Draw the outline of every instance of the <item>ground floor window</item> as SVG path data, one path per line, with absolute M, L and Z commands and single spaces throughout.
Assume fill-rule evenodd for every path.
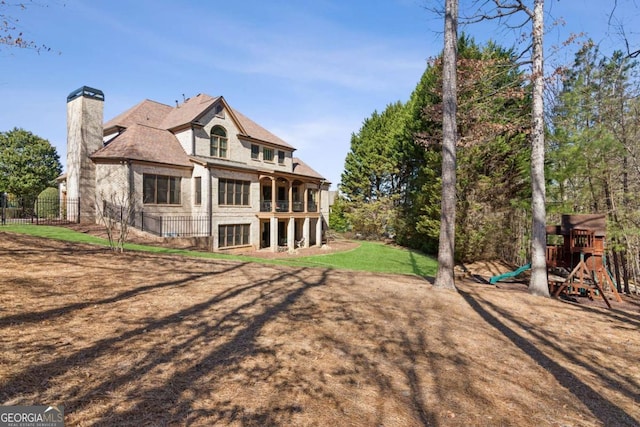
M 164 176 L 160 175 L 144 174 L 143 177 L 143 199 L 145 204 L 180 204 L 180 198 L 181 178 L 179 177 Z
M 249 245 L 250 224 L 232 224 L 230 225 L 219 225 L 218 230 L 218 246 L 221 248 L 227 247 Z

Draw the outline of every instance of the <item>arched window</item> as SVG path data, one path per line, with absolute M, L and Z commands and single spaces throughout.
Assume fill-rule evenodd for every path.
M 211 132 L 210 141 L 210 154 L 212 157 L 216 157 L 227 158 L 227 149 L 228 141 L 226 132 L 224 128 L 220 126 L 214 126 Z

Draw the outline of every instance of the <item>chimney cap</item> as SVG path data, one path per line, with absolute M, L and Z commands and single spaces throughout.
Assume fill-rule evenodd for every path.
M 69 94 L 67 98 L 67 103 L 79 97 L 85 97 L 102 101 L 104 101 L 104 94 L 101 90 L 89 87 L 90 86 L 83 86 L 78 89 L 73 91 Z

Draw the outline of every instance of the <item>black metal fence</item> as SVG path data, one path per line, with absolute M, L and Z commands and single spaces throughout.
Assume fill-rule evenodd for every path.
M 65 198 L 61 199 L 57 197 L 17 197 L 4 193 L 0 193 L 0 224 L 62 224 L 75 223 L 79 222 L 80 214 L 80 200 Z
M 210 218 L 206 216 L 192 216 L 188 215 L 170 216 L 160 216 L 139 212 L 134 217 L 134 222 L 133 226 L 141 230 L 158 236 L 167 237 L 205 237 L 210 235 L 210 231 L 209 226 L 210 222 Z
M 144 211 L 137 212 L 124 206 L 104 202 L 103 209 L 103 214 L 107 217 L 114 220 L 118 223 L 126 223 L 130 226 L 155 235 L 163 237 L 206 237 L 210 235 L 210 218 L 206 216 L 178 215 L 161 215 L 145 213 Z
M 41 197 L 16 197 L 0 192 L 0 225 L 11 224 L 46 224 L 50 225 L 76 223 L 80 222 L 80 199 Z M 103 206 L 103 214 L 119 223 L 126 222 L 130 226 L 161 237 L 206 237 L 210 235 L 210 218 L 206 216 L 178 215 L 168 216 L 131 211 L 125 207 L 105 202 Z

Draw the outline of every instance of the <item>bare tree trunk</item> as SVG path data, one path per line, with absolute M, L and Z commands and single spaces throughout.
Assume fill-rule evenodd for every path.
M 607 176 L 603 181 L 603 191 L 604 189 L 606 208 L 609 213 L 611 221 L 619 228 L 621 227 L 617 213 L 616 206 L 614 206 L 613 197 L 611 193 L 610 181 L 610 177 Z M 622 292 L 621 285 L 621 277 L 620 272 L 622 257 L 618 255 L 623 255 L 615 248 L 612 252 L 615 271 L 616 284 L 618 292 Z M 621 238 L 618 236 L 613 236 L 611 239 L 614 244 L 614 247 L 619 247 Z
M 619 292 L 623 292 L 622 288 L 623 286 L 625 294 L 629 294 L 629 273 L 628 262 L 626 254 L 628 253 L 630 248 L 629 241 L 627 234 L 626 224 L 625 225 L 624 233 L 623 233 L 625 245 L 625 249 L 622 255 L 624 284 L 622 285 L 618 281 L 618 288 Z M 623 172 L 623 207 L 628 207 L 630 203 L 628 177 L 628 158 L 626 154 L 623 157 L 623 164 L 622 168 Z M 626 138 L 627 132 L 625 128 L 625 120 L 621 120 L 621 125 L 623 129 L 622 133 L 623 137 L 623 144 L 626 148 L 627 144 Z M 625 117 L 624 110 L 624 106 L 622 106 L 622 117 Z M 623 217 L 629 217 L 623 213 Z
M 623 278 L 623 284 L 618 283 L 618 289 L 620 293 L 625 292 L 623 293 L 629 294 L 629 276 L 627 256 L 627 249 L 621 253 L 621 257 Z
M 532 234 L 531 261 L 532 271 L 529 288 L 531 294 L 549 297 L 547 278 L 546 255 L 546 197 L 544 168 L 545 152 L 543 97 L 544 80 L 543 67 L 543 14 L 544 0 L 535 0 L 533 18 L 533 64 L 532 68 L 533 90 L 533 108 L 531 168 L 532 188 Z
M 610 270 L 611 272 L 611 267 L 613 267 L 613 275 L 614 275 L 618 291 L 619 292 L 621 292 L 620 287 L 621 280 L 620 267 L 620 263 L 618 255 L 618 253 L 615 249 L 611 251 L 612 262 L 609 262 L 607 266 Z
M 441 218 L 438 257 L 438 268 L 434 285 L 435 287 L 455 290 L 454 266 L 455 242 L 456 192 L 456 159 L 457 125 L 456 119 L 457 103 L 457 36 L 458 0 L 445 0 L 445 25 L 443 63 L 443 135 L 442 158 L 442 187 Z

